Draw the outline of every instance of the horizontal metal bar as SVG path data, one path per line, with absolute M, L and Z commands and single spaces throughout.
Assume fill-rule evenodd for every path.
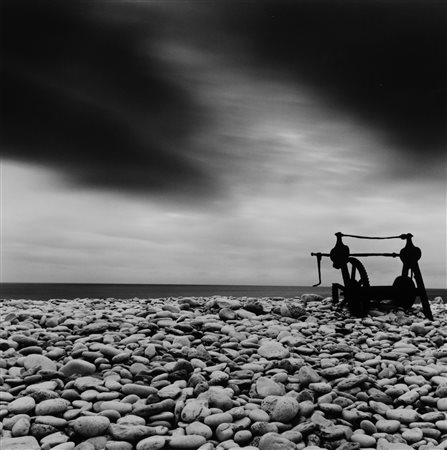
M 358 256 L 363 257 L 372 256 L 376 256 L 393 257 L 397 257 L 400 255 L 397 253 L 351 253 L 350 256 Z
M 342 236 L 345 237 L 350 237 L 362 239 L 373 239 L 377 240 L 386 239 L 406 239 L 408 235 L 404 234 L 396 236 L 380 237 L 363 236 L 346 234 L 341 233 Z
M 397 257 L 400 255 L 397 253 L 350 253 L 349 256 L 357 256 L 361 257 L 376 256 L 393 257 Z M 330 253 L 322 253 L 320 252 L 316 253 L 312 252 L 310 256 L 318 256 L 318 255 L 326 257 L 330 257 Z

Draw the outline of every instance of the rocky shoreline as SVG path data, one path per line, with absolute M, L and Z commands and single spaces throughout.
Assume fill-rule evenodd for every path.
M 0 304 L 3 315 L 0 336 L 0 450 L 133 450 L 181 449 L 188 450 L 228 450 L 242 448 L 248 450 L 341 450 L 370 449 L 391 450 L 447 448 L 447 307 L 439 297 L 432 304 L 434 323 L 425 319 L 418 307 L 408 312 L 397 310 L 374 310 L 364 319 L 353 318 L 333 308 L 331 301 L 310 294 L 292 299 L 275 298 L 191 297 L 148 299 L 5 300 Z

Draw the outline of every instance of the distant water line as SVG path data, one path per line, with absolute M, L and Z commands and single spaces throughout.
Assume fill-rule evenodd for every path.
M 0 299 L 26 299 L 37 300 L 60 299 L 93 298 L 144 298 L 183 297 L 189 296 L 200 297 L 209 297 L 215 295 L 242 297 L 277 297 L 292 298 L 300 296 L 305 293 L 314 293 L 326 297 L 331 295 L 331 287 L 293 286 L 267 286 L 245 285 L 203 285 L 181 284 L 79 284 L 57 283 L 0 283 Z M 447 289 L 427 289 L 429 300 L 439 296 L 446 300 L 447 296 Z
M 46 300 L 55 298 L 62 299 L 89 298 L 153 298 L 193 296 L 198 297 L 209 297 L 215 295 L 242 297 L 280 297 L 293 298 L 306 293 L 314 293 L 324 296 L 330 296 L 330 288 L 320 287 L 316 288 L 301 286 L 265 286 L 243 285 L 212 285 L 166 284 L 76 284 L 54 283 L 1 283 L 0 288 L 0 298 Z

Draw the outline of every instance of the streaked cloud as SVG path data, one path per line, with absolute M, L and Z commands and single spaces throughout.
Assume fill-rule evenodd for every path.
M 258 2 L 219 1 L 208 4 L 201 2 L 110 2 L 78 3 L 47 0 L 37 2 L 7 0 L 1 4 L 2 60 L 2 156 L 11 160 L 30 162 L 57 170 L 67 182 L 76 185 L 144 196 L 148 194 L 181 201 L 212 200 L 227 193 L 219 175 L 224 170 L 231 170 L 244 158 L 252 160 L 252 147 L 243 147 L 243 140 L 271 125 L 264 119 L 294 123 L 295 133 L 322 135 L 315 123 L 311 130 L 303 130 L 303 121 L 293 115 L 296 101 L 307 101 L 306 113 L 310 118 L 314 105 L 326 107 L 329 122 L 343 115 L 375 136 L 386 150 L 382 155 L 384 167 L 408 177 L 437 168 L 445 154 L 447 109 L 446 68 L 447 17 L 445 4 L 436 0 L 400 2 L 290 1 L 265 0 Z M 258 110 L 258 123 L 248 122 L 242 117 L 247 108 L 240 100 L 251 94 L 250 107 Z M 270 142 L 259 143 L 275 147 L 274 136 Z M 296 148 L 297 153 L 308 149 Z

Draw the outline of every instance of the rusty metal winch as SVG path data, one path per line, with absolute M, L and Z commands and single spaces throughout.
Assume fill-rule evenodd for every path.
M 414 304 L 416 297 L 420 298 L 424 314 L 428 319 L 433 320 L 432 314 L 421 272 L 418 263 L 421 257 L 421 250 L 412 243 L 412 233 L 401 234 L 397 236 L 381 237 L 362 236 L 345 234 L 337 231 L 335 247 L 328 253 L 317 252 L 310 253 L 317 258 L 319 282 L 315 286 L 321 285 L 321 257 L 329 257 L 335 269 L 340 269 L 344 284 L 332 283 L 332 296 L 334 303 L 338 304 L 341 295 L 343 299 L 340 305 L 346 305 L 353 316 L 364 317 L 368 312 L 372 300 L 378 301 L 387 299 L 392 301 L 394 305 L 408 309 Z M 394 281 L 392 286 L 370 286 L 368 275 L 364 266 L 358 257 L 370 257 L 368 256 L 399 257 L 403 265 L 401 273 Z M 397 253 L 351 253 L 349 247 L 342 242 L 343 237 L 363 239 L 401 239 L 406 241 L 406 245 Z

